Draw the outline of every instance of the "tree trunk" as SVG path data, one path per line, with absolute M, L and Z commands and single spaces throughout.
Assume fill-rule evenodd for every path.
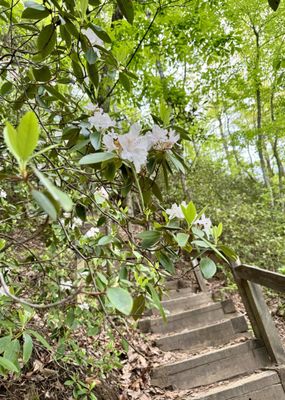
M 269 193 L 270 197 L 271 205 L 274 206 L 274 200 L 273 193 L 270 180 L 268 173 L 266 162 L 265 153 L 265 138 L 262 132 L 262 114 L 261 91 L 261 83 L 259 74 L 260 66 L 260 37 L 258 31 L 254 25 L 251 26 L 255 35 L 256 41 L 256 49 L 255 72 L 256 99 L 256 108 L 257 112 L 256 117 L 257 135 L 257 139 L 256 144 L 259 157 L 262 174 L 264 183 Z

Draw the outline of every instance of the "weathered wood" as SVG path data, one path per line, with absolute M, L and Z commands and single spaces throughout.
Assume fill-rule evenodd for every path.
M 250 320 L 256 337 L 262 340 L 272 361 L 277 364 L 285 364 L 285 353 L 279 336 L 267 306 L 260 286 L 256 284 L 240 278 L 238 273 L 235 272 L 238 266 L 232 265 L 233 273 L 241 296 Z
M 243 264 L 235 267 L 235 272 L 240 279 L 245 279 L 280 292 L 285 293 L 285 275 L 273 272 L 253 266 Z
M 193 259 L 191 262 L 194 270 L 194 272 L 196 279 L 201 291 L 204 292 L 206 292 L 207 291 L 207 287 L 204 279 L 201 272 L 198 260 L 197 259 Z

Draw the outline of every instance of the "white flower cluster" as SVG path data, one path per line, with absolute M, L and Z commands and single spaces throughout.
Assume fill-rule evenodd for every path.
M 101 232 L 100 231 L 99 228 L 95 227 L 91 227 L 85 234 L 84 236 L 87 238 L 91 238 L 97 235 L 97 233 Z
M 7 196 L 7 194 L 5 190 L 0 190 L 0 198 L 4 198 L 4 200 Z
M 170 209 L 166 209 L 166 213 L 168 214 L 170 219 L 178 218 L 179 219 L 183 219 L 185 218 L 182 210 L 181 205 L 185 207 L 187 207 L 187 205 L 185 201 L 184 201 L 179 205 L 175 204 L 177 203 L 172 204 L 172 206 Z
M 173 130 L 168 131 L 168 130 L 161 128 L 157 125 L 153 126 L 152 131 L 147 132 L 145 135 L 141 135 L 141 125 L 135 122 L 130 128 L 129 132 L 123 135 L 119 135 L 112 129 L 103 136 L 103 143 L 108 151 L 116 151 L 122 159 L 132 162 L 134 164 L 137 174 L 141 171 L 142 167 L 146 164 L 148 153 L 151 149 L 163 151 L 171 149 L 179 139 L 179 135 Z M 116 124 L 106 112 L 90 103 L 86 108 L 94 113 L 88 119 L 89 124 L 99 130 L 104 130 L 105 132 L 110 128 L 114 128 Z
M 166 209 L 166 213 L 168 214 L 170 219 L 176 218 L 181 219 L 185 219 L 181 206 L 187 207 L 187 205 L 185 201 L 184 201 L 179 205 L 175 204 L 177 203 L 172 204 L 172 206 L 170 209 Z M 212 224 L 211 219 L 206 217 L 203 213 L 200 218 L 195 221 L 194 222 L 195 225 L 198 225 L 202 227 L 205 232 L 209 232 L 212 228 Z

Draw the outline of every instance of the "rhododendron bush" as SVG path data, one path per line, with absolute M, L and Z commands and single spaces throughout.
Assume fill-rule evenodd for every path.
M 68 342 L 68 334 L 81 328 L 88 336 L 96 335 L 105 323 L 111 332 L 117 329 L 114 320 L 137 320 L 147 308 L 155 307 L 164 315 L 160 301 L 165 278 L 175 275 L 175 264 L 184 251 L 201 259 L 202 272 L 207 279 L 216 273 L 216 264 L 211 258 L 212 254 L 224 262 L 234 256 L 231 250 L 219 243 L 223 225 L 213 226 L 209 218 L 211 210 L 197 210 L 189 198 L 181 204 L 165 205 L 164 194 L 167 190 L 168 177 L 172 172 L 187 173 L 188 166 L 183 156 L 184 144 L 189 140 L 188 132 L 175 121 L 171 109 L 164 100 L 159 99 L 153 117 L 134 106 L 132 112 L 122 106 L 121 96 L 131 96 L 131 89 L 139 78 L 131 69 L 130 63 L 116 51 L 116 45 L 134 19 L 133 3 L 121 1 L 99 5 L 99 1 L 62 1 L 48 0 L 37 2 L 0 2 L 1 28 L 6 33 L 1 64 L 0 88 L 3 100 L 0 109 L 3 127 L 1 136 L 0 247 L 1 311 L 0 334 L 6 338 L 4 347 L 0 344 L 0 373 L 18 373 L 23 366 L 28 364 L 33 352 L 33 340 L 37 340 L 50 352 L 52 340 L 57 340 L 58 346 L 52 353 L 52 358 L 76 361 L 74 342 Z M 155 5 L 137 5 L 145 26 L 151 24 L 146 8 L 155 19 Z M 39 315 L 46 330 L 46 337 L 36 331 L 33 326 Z M 139 51 L 143 42 L 139 42 L 132 57 Z M 69 346 L 73 347 L 72 356 L 68 352 Z

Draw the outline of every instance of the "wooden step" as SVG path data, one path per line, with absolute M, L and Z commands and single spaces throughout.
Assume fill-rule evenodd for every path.
M 225 318 L 225 314 L 234 313 L 235 309 L 232 301 L 227 300 L 223 302 L 219 302 L 197 308 L 193 310 L 185 311 L 168 316 L 166 323 L 162 318 L 145 318 L 139 321 L 138 326 L 141 331 L 145 333 L 148 332 L 166 334 L 164 333 L 178 332 L 184 329 L 194 329 L 212 324 Z
M 183 400 L 285 400 L 285 394 L 278 375 L 275 371 L 266 371 L 264 372 L 260 372 L 237 380 L 215 388 L 210 389 L 197 395 L 192 395 Z
M 195 294 L 192 289 L 193 288 L 186 287 L 188 288 L 174 289 L 170 290 L 163 296 L 163 300 L 167 300 L 172 299 L 189 296 L 195 295 Z M 198 292 L 197 294 L 203 293 L 207 293 L 205 292 Z M 208 295 L 210 296 L 209 293 Z
M 224 349 L 213 350 L 206 354 L 199 355 L 180 361 L 160 366 L 153 370 L 152 379 L 152 385 L 160 387 L 171 387 L 179 389 L 189 389 L 236 377 L 246 373 L 251 373 L 258 369 L 268 366 L 270 362 L 264 347 L 257 339 L 252 339 L 245 342 L 222 348 Z
M 170 281 L 166 281 L 164 285 L 166 289 L 171 290 L 176 290 L 180 287 L 177 286 L 179 285 L 178 280 L 168 280 Z
M 199 328 L 185 331 L 185 332 L 173 334 L 161 337 L 156 340 L 156 345 L 164 351 L 183 350 L 188 349 L 192 351 L 203 347 L 216 346 L 227 342 L 232 339 L 236 338 L 240 333 L 247 332 L 247 324 L 244 316 L 236 316 L 225 320 Z
M 211 297 L 209 294 L 200 292 L 202 293 L 197 294 L 193 294 L 182 297 L 181 297 L 166 299 L 162 302 L 162 306 L 168 311 L 172 313 L 187 310 L 194 309 L 210 303 L 213 302 Z

